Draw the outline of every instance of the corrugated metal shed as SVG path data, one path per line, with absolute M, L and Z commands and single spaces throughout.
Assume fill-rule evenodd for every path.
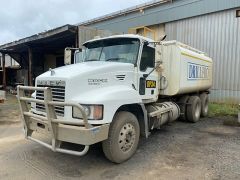
M 168 39 L 175 39 L 208 53 L 209 56 L 213 58 L 214 62 L 214 84 L 212 90 L 211 100 L 219 102 L 240 103 L 240 72 L 239 74 L 240 66 L 240 18 L 236 18 L 236 10 L 228 10 L 220 12 L 197 17 L 191 18 L 186 19 L 165 24 L 165 31 L 168 36 Z

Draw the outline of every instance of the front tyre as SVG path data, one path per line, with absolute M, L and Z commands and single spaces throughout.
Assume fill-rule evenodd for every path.
M 121 163 L 129 159 L 135 152 L 139 143 L 140 129 L 138 121 L 134 114 L 133 114 L 129 112 L 121 111 L 116 114 L 111 124 L 109 131 L 108 139 L 102 142 L 102 146 L 104 154 L 105 154 L 106 158 L 115 163 Z

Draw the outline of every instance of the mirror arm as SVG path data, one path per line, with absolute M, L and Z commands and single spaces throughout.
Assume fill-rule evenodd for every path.
M 143 74 L 143 78 L 147 79 L 146 78 L 151 74 L 152 74 L 152 71 L 153 73 L 155 69 L 156 70 L 159 65 L 163 63 L 161 61 L 159 62 L 155 63 L 157 64 L 158 63 L 158 65 L 157 65 L 147 74 Z

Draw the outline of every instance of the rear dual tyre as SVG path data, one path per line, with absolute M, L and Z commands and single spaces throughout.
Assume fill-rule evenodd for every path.
M 209 99 L 208 94 L 204 93 L 203 92 L 200 96 L 201 104 L 201 117 L 207 117 L 209 108 L 208 109 Z
M 188 102 L 186 113 L 186 117 L 189 122 L 194 122 L 194 123 L 200 120 L 201 110 L 201 101 L 199 97 L 197 96 L 190 96 Z
M 200 117 L 206 117 L 208 114 L 208 105 L 209 101 L 208 94 L 204 93 L 201 93 L 199 97 L 197 96 L 190 96 L 187 102 L 186 109 L 186 113 L 185 118 L 186 116 L 187 121 L 194 122 L 194 123 L 200 120 Z

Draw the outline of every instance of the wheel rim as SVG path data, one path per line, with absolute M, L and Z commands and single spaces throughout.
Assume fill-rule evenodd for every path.
M 195 116 L 197 120 L 200 116 L 201 110 L 201 103 L 197 103 L 196 105 Z
M 120 148 L 122 152 L 128 152 L 133 147 L 136 137 L 136 133 L 135 129 L 133 125 L 129 123 L 126 124 L 122 127 L 120 132 L 119 135 L 118 144 L 119 142 L 119 148 Z

